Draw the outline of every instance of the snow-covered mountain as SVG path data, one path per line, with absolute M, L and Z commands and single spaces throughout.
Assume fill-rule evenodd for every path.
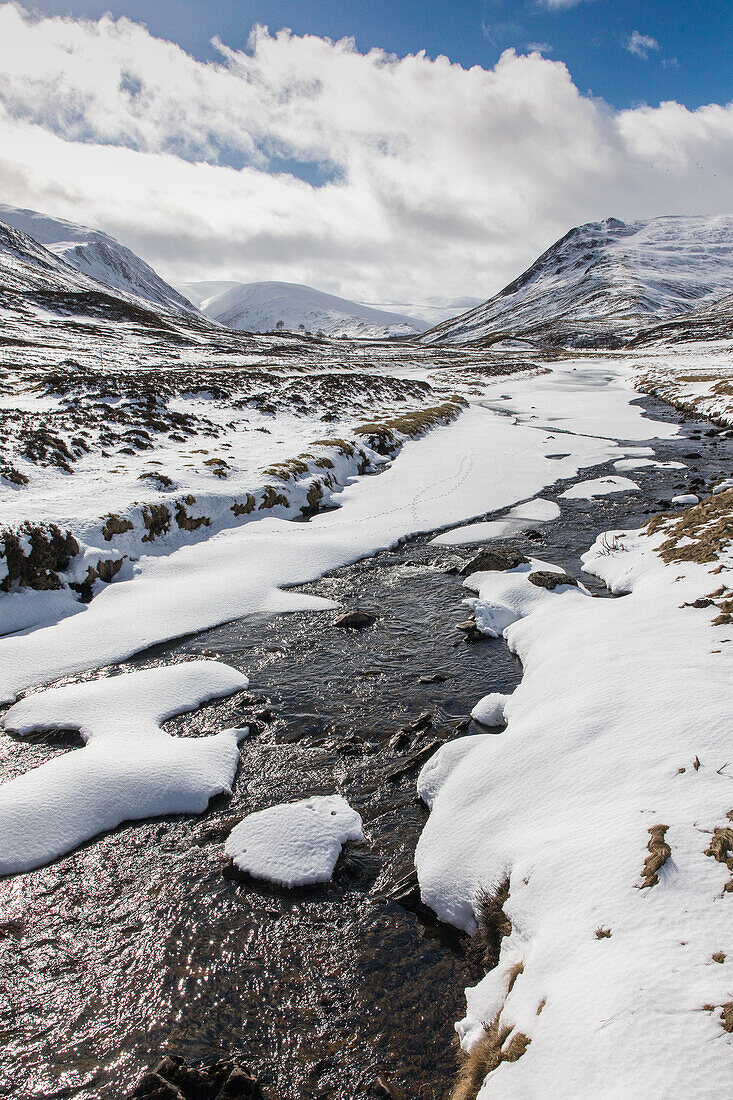
M 442 296 L 434 296 L 412 302 L 382 301 L 368 301 L 364 303 L 372 308 L 409 316 L 432 327 L 450 318 L 455 317 L 477 306 L 483 302 L 483 298 L 463 296 L 458 297 Z
M 612 218 L 574 228 L 539 257 L 531 267 L 491 299 L 463 315 L 436 326 L 421 338 L 424 342 L 489 345 L 508 338 L 525 340 L 536 346 L 620 347 L 644 328 L 714 302 L 733 290 L 733 218 L 721 216 L 670 216 L 627 224 Z
M 733 340 L 733 294 L 729 294 L 711 304 L 642 330 L 632 342 L 631 346 L 640 347 L 658 344 L 683 344 L 708 341 Z
M 179 311 L 194 312 L 192 304 L 164 280 L 139 256 L 107 234 L 65 220 L 52 218 L 34 211 L 0 204 L 0 221 L 29 236 L 74 269 L 107 286 L 134 295 L 158 306 Z
M 303 331 L 337 337 L 344 335 L 351 338 L 379 338 L 399 336 L 413 336 L 425 330 L 429 325 L 411 317 L 377 309 L 319 291 L 305 285 L 271 281 L 246 283 L 188 283 L 181 286 L 205 315 L 234 330 L 263 333 L 274 331 L 279 327 L 289 331 Z

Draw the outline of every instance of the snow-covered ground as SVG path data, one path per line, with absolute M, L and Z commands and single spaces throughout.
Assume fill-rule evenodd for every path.
M 539 587 L 530 584 L 535 563 L 506 572 L 474 574 L 465 584 L 477 592 L 476 621 L 484 629 L 500 629 L 523 663 L 524 679 L 500 711 L 508 726 L 501 734 L 470 737 L 464 749 L 445 748 L 424 770 L 418 783 L 432 810 L 415 856 L 423 899 L 445 920 L 471 931 L 487 913 L 486 895 L 498 897 L 506 924 L 497 964 L 477 986 L 467 990 L 467 1014 L 457 1026 L 463 1048 L 487 1077 L 478 1097 L 722 1097 L 733 1072 L 733 1051 L 725 1033 L 731 1029 L 730 849 L 731 769 L 730 723 L 733 706 L 730 513 L 733 495 L 730 489 L 718 501 L 652 524 L 650 531 L 605 533 L 584 558 L 586 570 L 602 578 L 623 600 L 592 600 L 575 586 Z
M 285 589 L 388 546 L 413 533 L 461 523 L 529 499 L 558 478 L 570 478 L 582 469 L 623 456 L 630 446 L 654 436 L 671 437 L 677 428 L 642 416 L 625 370 L 611 370 L 604 360 L 586 362 L 582 371 L 570 363 L 548 374 L 485 382 L 469 407 L 453 422 L 408 442 L 379 476 L 355 480 L 329 495 L 336 510 L 315 515 L 308 524 L 295 524 L 277 514 L 258 518 L 258 509 L 238 517 L 239 525 L 215 525 L 213 533 L 185 543 L 186 530 L 143 543 L 138 540 L 117 576 L 86 605 L 69 598 L 64 617 L 54 622 L 55 606 L 36 628 L 0 638 L 0 698 L 10 699 L 25 688 L 127 656 L 153 643 L 257 611 L 323 606 L 320 602 Z M 49 594 L 20 591 L 24 599 L 41 605 Z M 87 553 L 94 554 L 100 547 L 92 542 Z

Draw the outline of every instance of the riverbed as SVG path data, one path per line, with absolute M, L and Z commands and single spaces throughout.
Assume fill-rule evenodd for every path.
M 415 780 L 425 751 L 447 739 L 477 731 L 468 714 L 488 691 L 512 692 L 522 670 L 500 639 L 469 643 L 455 627 L 466 614 L 460 567 L 478 549 L 435 546 L 430 533 L 324 576 L 300 590 L 377 614 L 376 625 L 360 633 L 335 628 L 336 611 L 251 616 L 147 651 L 107 671 L 213 656 L 242 670 L 251 678 L 249 692 L 172 721 L 167 728 L 189 737 L 252 721 L 231 799 L 218 799 L 205 815 L 133 823 L 99 838 L 50 866 L 3 881 L 0 923 L 0 1092 L 24 1100 L 58 1097 L 110 1100 L 127 1096 L 140 1073 L 168 1051 L 193 1059 L 233 1055 L 258 1075 L 268 1098 L 378 1097 L 377 1078 L 402 1086 L 410 1097 L 444 1097 L 457 1059 L 452 1022 L 464 1013 L 463 987 L 477 979 L 460 936 L 384 897 L 408 871 L 426 813 L 416 797 Z M 684 463 L 684 469 L 645 466 L 628 473 L 642 490 L 585 501 L 565 501 L 560 494 L 578 478 L 558 482 L 541 495 L 562 505 L 561 517 L 511 541 L 528 554 L 561 566 L 580 579 L 579 556 L 603 529 L 638 526 L 678 493 L 707 487 L 730 470 L 733 442 L 646 398 L 642 402 L 655 419 L 683 427 L 678 438 L 645 440 L 659 459 Z M 366 842 L 346 850 L 331 886 L 308 892 L 285 891 L 231 878 L 223 854 L 223 840 L 236 819 L 274 803 L 339 790 L 364 819 Z M 11 744 L 4 765 L 13 775 L 75 746 L 74 737 Z M 582 479 L 617 473 L 609 464 L 583 471 Z M 598 582 L 582 577 L 595 596 L 608 597 Z

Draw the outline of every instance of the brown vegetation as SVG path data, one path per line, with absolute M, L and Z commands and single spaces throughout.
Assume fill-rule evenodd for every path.
M 643 881 L 640 888 L 651 887 L 659 883 L 658 872 L 671 856 L 671 849 L 665 839 L 668 825 L 658 824 L 648 829 L 650 837 L 647 847 L 649 854 L 645 860 L 642 871 Z
M 731 873 L 731 879 L 726 883 L 724 888 L 725 892 L 733 893 L 733 827 L 729 826 L 715 827 L 709 846 L 705 851 L 705 855 L 713 858 L 718 862 L 723 863 Z M 727 813 L 728 820 L 733 821 L 733 810 Z
M 106 541 L 111 541 L 114 535 L 117 535 L 133 529 L 134 525 L 129 519 L 122 519 L 116 514 L 109 514 L 106 518 L 104 526 L 102 528 L 102 535 Z
M 733 542 L 733 488 L 714 495 L 702 502 L 670 516 L 658 515 L 651 519 L 645 529 L 649 535 L 661 530 L 668 536 L 658 548 L 657 552 L 666 563 L 689 561 L 701 563 L 715 562 L 719 554 Z

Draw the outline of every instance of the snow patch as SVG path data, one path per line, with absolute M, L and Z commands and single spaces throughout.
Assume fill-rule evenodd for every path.
M 225 851 L 239 870 L 255 877 L 289 887 L 312 885 L 330 880 L 343 845 L 348 840 L 356 841 L 364 839 L 361 817 L 342 796 L 316 796 L 294 803 L 278 805 L 249 815 L 232 830 L 225 844 Z
M 235 669 L 217 662 L 205 660 L 135 672 L 49 689 L 29 696 L 12 706 L 3 719 L 5 728 L 23 736 L 38 730 L 78 730 L 86 744 L 0 785 L 0 875 L 22 871 L 48 863 L 104 831 L 113 829 L 124 821 L 174 813 L 203 813 L 213 795 L 230 791 L 239 758 L 238 742 L 248 731 L 229 728 L 209 737 L 175 738 L 160 728 L 166 719 L 247 687 L 247 678 Z

